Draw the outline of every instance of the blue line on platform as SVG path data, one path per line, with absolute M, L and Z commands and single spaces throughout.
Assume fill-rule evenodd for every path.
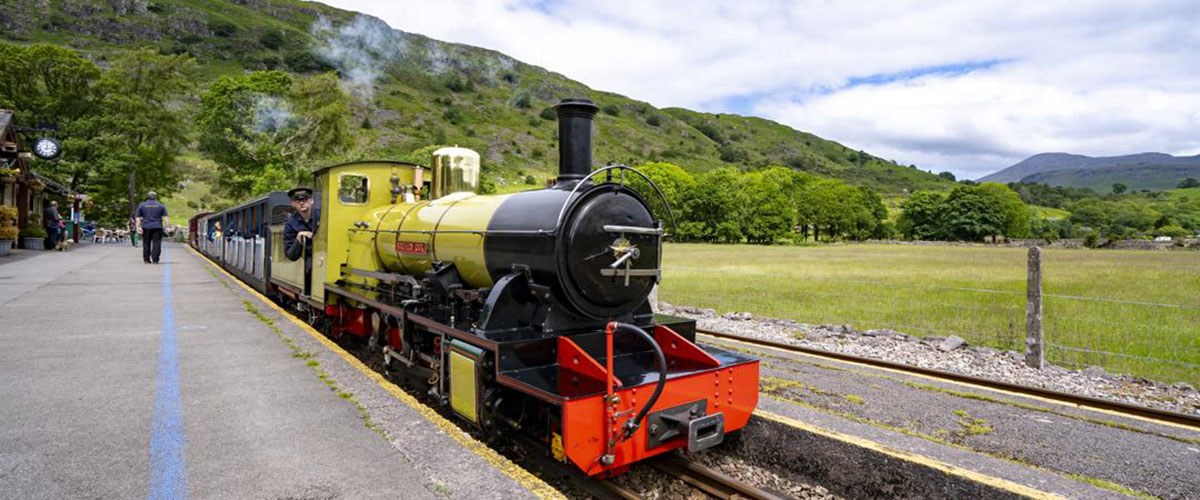
M 162 249 L 163 273 L 162 291 L 163 299 L 162 327 L 157 365 L 153 423 L 150 444 L 150 480 L 148 500 L 186 500 L 188 496 L 184 455 L 185 442 L 183 417 L 181 408 L 179 354 L 172 293 L 170 264 L 165 244 Z

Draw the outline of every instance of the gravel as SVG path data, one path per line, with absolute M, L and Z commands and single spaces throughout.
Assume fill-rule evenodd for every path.
M 959 337 L 924 336 L 918 337 L 887 329 L 859 331 L 848 325 L 809 325 L 790 320 L 756 317 L 745 311 L 718 315 L 714 310 L 672 305 L 660 302 L 660 312 L 697 320 L 700 328 L 842 353 L 1070 393 L 1200 416 L 1200 391 L 1185 383 L 1167 384 L 1125 374 L 1111 374 L 1096 365 L 1077 371 L 1048 364 L 1042 371 L 1025 366 L 1023 353 L 970 345 Z

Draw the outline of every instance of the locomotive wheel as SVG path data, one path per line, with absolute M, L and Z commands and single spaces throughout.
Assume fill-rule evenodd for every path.
M 371 313 L 371 321 L 372 333 L 369 338 L 368 343 L 368 350 L 372 353 L 378 353 L 382 351 L 381 340 L 386 324 L 378 311 Z

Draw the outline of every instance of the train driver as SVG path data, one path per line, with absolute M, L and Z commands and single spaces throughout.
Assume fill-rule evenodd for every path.
M 283 236 L 285 257 L 293 261 L 298 260 L 303 254 L 305 261 L 305 285 L 306 291 L 310 287 L 309 283 L 311 272 L 313 246 L 312 242 L 314 235 L 318 230 L 319 216 L 319 208 L 314 206 L 313 189 L 305 187 L 298 187 L 288 191 L 291 206 L 294 210 L 289 216 L 285 224 Z

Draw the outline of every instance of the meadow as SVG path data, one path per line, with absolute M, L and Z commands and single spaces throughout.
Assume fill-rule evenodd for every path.
M 974 344 L 1023 351 L 1028 250 L 1022 248 L 884 245 L 762 246 L 671 243 L 665 249 L 660 299 L 672 304 L 711 308 L 721 313 L 738 311 L 814 324 L 850 325 L 859 330 L 886 328 L 918 336 L 959 336 Z M 1200 385 L 1200 252 L 1050 249 L 1043 252 L 1045 326 L 1048 361 L 1075 369 L 1097 364 L 1114 373 L 1128 373 L 1168 382 L 1182 381 Z

